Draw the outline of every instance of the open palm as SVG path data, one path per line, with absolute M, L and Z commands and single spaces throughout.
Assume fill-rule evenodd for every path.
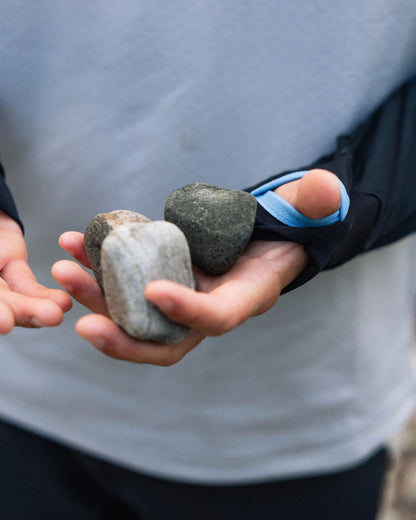
M 179 361 L 206 336 L 215 336 L 228 332 L 250 317 L 266 311 L 276 302 L 284 286 L 297 276 L 307 262 L 307 257 L 302 247 L 292 243 L 258 242 L 250 243 L 246 252 L 229 272 L 221 276 L 210 276 L 197 269 L 195 271 L 199 292 L 173 282 L 165 280 L 152 281 L 145 289 L 145 294 L 168 318 L 189 326 L 191 330 L 185 340 L 173 345 L 162 345 L 149 341 L 136 340 L 122 331 L 109 317 L 103 293 L 94 278 L 75 262 L 63 260 L 56 263 L 52 271 L 55 278 L 77 300 L 95 313 L 81 318 L 77 324 L 77 332 L 108 356 L 135 362 L 162 365 L 170 365 Z M 62 235 L 60 239 L 61 246 L 73 255 L 84 266 L 89 267 L 83 244 L 83 234 L 75 232 L 69 232 Z
M 74 298 L 95 313 L 83 317 L 78 321 L 76 329 L 79 334 L 105 354 L 111 357 L 141 363 L 149 363 L 157 365 L 172 365 L 180 360 L 207 336 L 221 335 L 233 329 L 249 318 L 267 311 L 277 300 L 283 288 L 298 276 L 308 263 L 307 254 L 300 245 L 289 242 L 273 242 L 253 241 L 232 269 L 225 274 L 217 277 L 207 275 L 199 270 L 195 270 L 199 291 L 195 291 L 171 281 L 159 280 L 151 282 L 145 289 L 145 294 L 169 319 L 191 327 L 188 335 L 182 342 L 172 345 L 161 345 L 153 342 L 137 340 L 126 334 L 109 317 L 103 293 L 94 278 L 77 263 L 66 260 L 59 261 L 53 266 L 52 275 Z M 278 192 L 295 207 L 313 218 L 319 218 L 333 212 L 339 203 L 339 183 L 332 173 L 316 169 L 302 179 L 280 187 Z M 76 232 L 66 232 L 60 238 L 60 245 L 85 267 L 90 267 L 83 244 L 83 234 Z

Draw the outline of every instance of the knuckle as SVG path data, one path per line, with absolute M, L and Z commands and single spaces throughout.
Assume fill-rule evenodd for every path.
M 214 334 L 212 335 L 222 335 L 227 333 L 234 329 L 237 326 L 238 322 L 234 316 L 227 315 L 223 315 L 218 320 L 216 324 Z

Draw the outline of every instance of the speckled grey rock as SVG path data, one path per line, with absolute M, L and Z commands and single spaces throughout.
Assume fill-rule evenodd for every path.
M 194 283 L 189 249 L 184 234 L 173 224 L 161 220 L 145 224 L 126 224 L 116 228 L 104 239 L 101 250 L 103 281 L 105 296 L 110 315 L 126 332 L 134 337 L 170 344 L 179 342 L 186 337 L 189 329 L 169 320 L 150 302 L 145 298 L 143 290 L 150 281 L 158 279 L 169 279 L 194 289 Z
M 108 234 L 118 226 L 128 223 L 142 223 L 151 222 L 150 219 L 139 213 L 127 210 L 118 210 L 99 214 L 92 219 L 85 230 L 84 237 L 84 246 L 92 269 L 99 285 L 103 288 L 101 265 L 101 246 L 103 241 Z
M 173 191 L 168 198 L 165 207 L 165 219 L 176 224 L 184 233 L 188 242 L 193 263 L 207 273 L 217 275 L 227 272 L 235 263 L 247 247 L 253 230 L 257 206 L 256 198 L 247 192 L 231 190 L 220 188 L 203 183 L 193 183 Z

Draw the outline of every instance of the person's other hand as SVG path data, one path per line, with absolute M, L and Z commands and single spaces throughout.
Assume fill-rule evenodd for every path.
M 39 284 L 36 279 L 28 264 L 27 251 L 22 232 L 18 224 L 0 210 L 0 334 L 9 333 L 15 326 L 30 327 L 55 326 L 62 322 L 63 314 L 71 308 L 72 302 L 68 295 L 63 291 L 55 289 L 49 289 Z
M 65 260 L 59 261 L 53 266 L 52 273 L 55 279 L 78 301 L 95 313 L 79 319 L 76 328 L 78 333 L 103 353 L 113 358 L 136 362 L 167 366 L 178 362 L 207 336 L 217 336 L 230 331 L 251 317 L 266 312 L 277 300 L 283 288 L 298 276 L 308 263 L 308 257 L 302 246 L 289 242 L 275 242 L 253 241 L 231 270 L 220 276 L 210 276 L 196 269 L 195 273 L 198 283 L 198 292 L 170 281 L 162 280 L 152 281 L 145 289 L 145 294 L 169 319 L 191 327 L 188 335 L 182 342 L 172 345 L 163 345 L 148 341 L 137 340 L 126 334 L 109 317 L 102 291 L 95 280 L 77 263 Z M 297 209 L 312 218 L 321 218 L 337 210 L 340 205 L 339 181 L 332 173 L 321 170 L 312 170 L 301 179 L 284 185 L 276 189 L 277 193 L 288 201 Z M 60 245 L 85 267 L 89 267 L 83 244 L 83 234 L 75 232 L 67 232 L 60 236 Z

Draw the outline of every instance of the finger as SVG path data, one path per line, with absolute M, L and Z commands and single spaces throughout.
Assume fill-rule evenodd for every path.
M 253 241 L 245 253 L 228 273 L 219 277 L 213 277 L 199 284 L 206 292 L 198 292 L 168 280 L 159 280 L 149 283 L 144 290 L 146 298 L 151 301 L 170 319 L 188 326 L 210 336 L 223 334 L 231 330 L 249 318 L 264 312 L 277 302 L 282 289 L 307 266 L 308 257 L 302 246 L 289 242 L 265 242 Z
M 84 236 L 81 232 L 70 231 L 62 234 L 59 239 L 59 246 L 70 254 L 79 262 L 87 268 L 91 268 L 84 246 Z
M 331 214 L 338 210 L 341 204 L 341 196 L 339 179 L 330 171 L 319 169 L 313 169 L 308 172 L 299 180 L 290 182 L 281 186 L 274 191 L 286 200 L 296 209 L 306 216 L 315 219 L 322 218 Z
M 0 334 L 5 334 L 10 332 L 13 328 L 15 324 L 15 320 L 13 311 L 9 306 L 2 302 L 0 302 Z
M 79 335 L 88 341 L 96 348 L 109 357 L 116 359 L 145 364 L 151 364 L 161 366 L 170 366 L 178 362 L 203 339 L 203 335 L 195 331 L 191 331 L 183 341 L 174 345 L 164 345 L 148 341 L 141 341 L 133 338 L 125 333 L 109 318 L 99 315 L 86 315 L 77 322 L 76 329 Z
M 9 262 L 6 267 L 2 270 L 1 274 L 3 279 L 7 284 L 11 291 L 34 298 L 40 298 L 50 300 L 60 307 L 63 313 L 70 310 L 72 306 L 72 301 L 66 293 L 57 289 L 50 289 L 38 283 L 31 269 L 25 260 L 17 259 Z
M 162 313 L 172 320 L 188 326 L 199 331 L 205 335 L 213 336 L 223 334 L 231 330 L 257 312 L 259 294 L 264 288 L 248 279 L 233 279 L 225 282 L 209 293 L 196 292 L 184 286 L 165 280 L 151 282 L 145 289 L 145 296 L 160 309 Z
M 341 199 L 340 184 L 338 179 L 333 173 L 326 170 L 315 169 L 308 172 L 301 180 L 298 190 L 296 203 L 300 212 L 311 218 L 322 218 L 333 213 L 339 209 L 341 204 Z
M 105 303 L 104 295 L 102 290 L 94 278 L 89 274 L 78 264 L 69 260 L 61 260 L 52 265 L 52 275 L 57 282 L 65 288 L 74 299 L 92 311 L 101 314 L 108 315 L 107 307 Z
M 61 308 L 54 302 L 50 300 L 41 298 L 35 298 L 17 293 L 10 290 L 7 286 L 2 284 L 0 291 L 0 299 L 4 310 L 4 305 L 12 312 L 14 324 L 18 326 L 29 327 L 57 326 L 63 321 L 63 313 Z M 8 323 L 9 318 L 6 317 Z

